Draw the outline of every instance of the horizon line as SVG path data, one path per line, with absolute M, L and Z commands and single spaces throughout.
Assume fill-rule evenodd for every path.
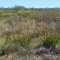
M 30 8 L 39 8 L 37 9 L 42 8 L 60 8 L 60 7 L 28 7 L 20 5 L 16 5 L 14 6 L 7 6 L 9 7 L 0 6 L 0 8 L 10 8 L 19 7 Z

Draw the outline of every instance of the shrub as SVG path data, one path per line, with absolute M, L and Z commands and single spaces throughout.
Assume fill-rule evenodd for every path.
M 44 47 L 45 46 L 47 48 L 51 48 L 55 49 L 56 48 L 56 44 L 58 44 L 59 40 L 59 39 L 57 34 L 49 34 L 45 36 L 44 35 L 42 42 Z
M 6 43 L 12 42 L 18 46 L 19 45 L 25 48 L 29 46 L 31 39 L 31 35 L 30 34 L 26 34 L 14 33 L 16 34 L 12 34 L 7 37 L 6 35 Z

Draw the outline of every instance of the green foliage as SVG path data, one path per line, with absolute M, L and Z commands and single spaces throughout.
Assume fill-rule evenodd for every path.
M 44 37 L 42 41 L 43 45 L 48 48 L 52 47 L 56 47 L 56 43 L 57 45 L 59 41 L 59 38 L 57 34 L 49 34 L 45 36 Z
M 12 42 L 18 46 L 21 45 L 19 46 L 25 47 L 23 48 L 29 47 L 30 41 L 31 41 L 31 37 L 30 34 L 27 34 L 23 35 L 25 34 L 15 33 L 16 34 L 12 34 L 7 37 L 6 35 L 6 43 L 10 43 L 9 42 L 11 43 Z
M 2 13 L 1 12 L 0 17 L 4 17 L 13 16 L 15 15 L 12 13 Z
M 31 36 L 29 35 L 23 35 L 22 38 L 21 36 L 19 41 L 21 46 L 26 47 L 28 47 L 31 41 Z
M 28 17 L 32 16 L 30 17 L 36 17 L 37 15 L 36 11 L 37 12 L 36 10 L 28 9 L 23 9 L 25 10 L 20 10 L 16 13 L 23 16 L 30 16 Z
M 30 12 L 33 12 L 30 10 L 21 10 L 17 12 L 17 14 L 25 16 L 23 15 L 27 16 Z

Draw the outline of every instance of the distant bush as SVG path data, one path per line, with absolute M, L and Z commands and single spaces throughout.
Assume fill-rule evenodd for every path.
M 12 13 L 2 13 L 1 12 L 0 17 L 4 17 L 13 16 L 15 15 Z

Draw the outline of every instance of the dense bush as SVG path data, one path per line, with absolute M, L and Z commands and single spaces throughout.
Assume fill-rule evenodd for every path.
M 43 46 L 47 47 L 45 48 L 50 48 L 55 49 L 57 44 L 58 44 L 59 40 L 59 38 L 57 34 L 50 34 L 43 36 L 43 41 L 42 39 Z

